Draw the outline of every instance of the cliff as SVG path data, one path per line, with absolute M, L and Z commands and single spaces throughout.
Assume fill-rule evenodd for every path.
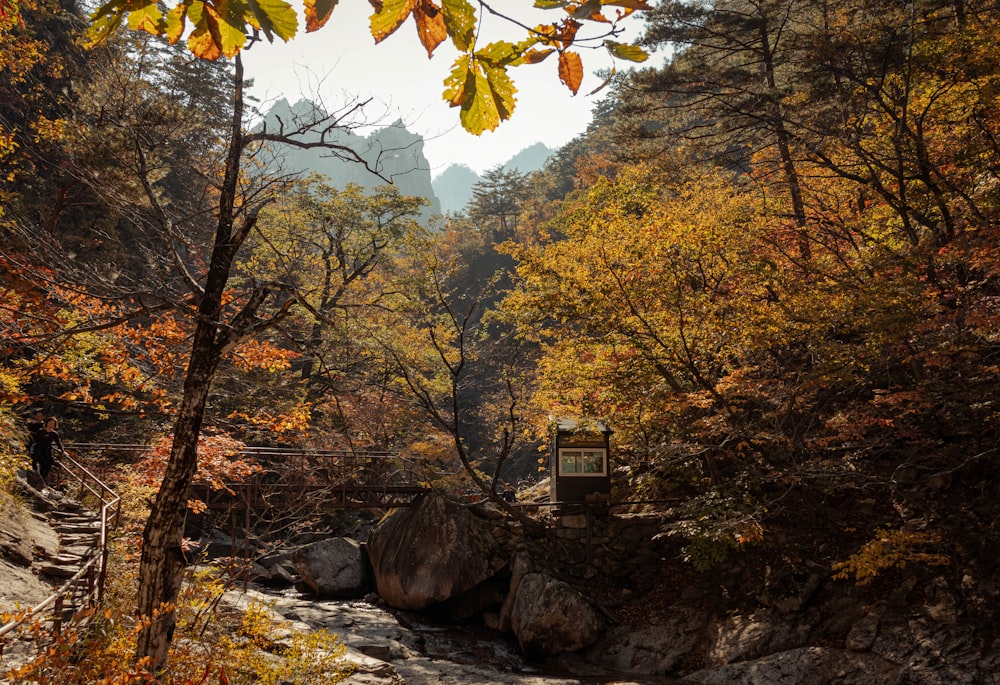
M 268 164 L 270 170 L 285 173 L 303 173 L 314 172 L 327 177 L 332 185 L 339 188 L 354 184 L 370 189 L 386 183 L 396 185 L 402 194 L 423 197 L 430 202 L 422 214 L 424 220 L 442 211 L 431 183 L 430 166 L 424 154 L 424 141 L 420 135 L 409 132 L 400 120 L 388 126 L 378 129 L 366 136 L 358 135 L 349 127 L 335 127 L 321 134 L 319 130 L 309 130 L 294 136 L 304 143 L 318 142 L 323 134 L 327 142 L 337 146 L 337 151 L 326 148 L 301 149 L 288 146 L 276 146 L 270 150 L 272 157 Z M 328 115 L 313 104 L 303 100 L 292 106 L 283 98 L 273 106 L 254 130 L 282 131 L 297 130 Z

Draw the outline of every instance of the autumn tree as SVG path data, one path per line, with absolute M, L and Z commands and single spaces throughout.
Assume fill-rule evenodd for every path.
M 4 171 L 0 179 L 0 216 L 8 212 L 11 203 L 21 194 L 25 203 L 44 203 L 53 190 L 46 181 L 65 159 L 61 144 L 68 114 L 77 94 L 74 84 L 84 76 L 85 64 L 79 44 L 85 25 L 83 14 L 75 2 L 35 2 L 31 0 L 15 4 L 12 12 L 0 12 L 0 96 L 4 104 L 0 116 L 0 163 Z
M 426 202 L 423 198 L 401 196 L 394 186 L 382 185 L 368 195 L 363 188 L 353 185 L 339 191 L 316 178 L 292 187 L 280 200 L 267 208 L 262 215 L 260 234 L 251 241 L 252 256 L 238 266 L 238 277 L 242 279 L 258 278 L 263 274 L 292 288 L 313 313 L 312 320 L 299 332 L 286 328 L 290 338 L 307 358 L 299 364 L 304 378 L 328 376 L 328 371 L 354 355 L 344 353 L 350 346 L 352 312 L 378 305 L 380 294 L 364 289 L 362 282 L 387 256 L 398 250 L 405 236 L 416 231 L 420 209 Z M 335 349 L 334 358 L 330 358 L 330 348 Z
M 983 38 L 995 30 L 996 2 L 839 2 L 808 3 L 786 0 L 744 3 L 665 3 L 648 16 L 647 44 L 672 46 L 675 52 L 663 69 L 646 70 L 621 91 L 626 135 L 661 141 L 644 147 L 653 155 L 665 155 L 664 141 L 679 141 L 697 157 L 752 174 L 764 188 L 780 188 L 800 235 L 799 250 L 804 257 L 823 236 L 821 222 L 830 207 L 824 201 L 825 181 L 811 182 L 833 175 L 855 185 L 861 206 L 875 197 L 894 213 L 900 236 L 914 248 L 926 239 L 939 244 L 950 241 L 967 220 L 980 221 L 984 215 L 970 154 L 980 159 L 993 155 L 995 136 L 984 114 L 994 107 L 991 73 L 996 57 Z
M 529 521 L 500 498 L 496 490 L 502 468 L 523 437 L 526 387 L 518 372 L 515 350 L 506 344 L 484 315 L 489 302 L 494 298 L 497 279 L 482 275 L 470 283 L 461 252 L 456 252 L 447 236 L 437 235 L 415 240 L 405 254 L 393 296 L 388 298 L 366 328 L 372 343 L 390 360 L 396 383 L 427 418 L 426 433 L 439 432 L 450 442 L 450 452 L 458 458 L 467 480 L 511 515 L 531 525 Z M 489 433 L 488 440 L 481 439 L 484 431 Z
M 378 355 L 372 355 L 358 329 L 373 308 L 382 306 L 386 287 L 394 288 L 389 272 L 410 235 L 419 230 L 417 220 L 425 199 L 400 195 L 395 186 L 383 185 L 369 192 L 353 184 L 339 191 L 315 177 L 291 185 L 276 201 L 262 212 L 258 231 L 248 242 L 248 253 L 236 267 L 235 282 L 246 283 L 265 278 L 284 284 L 288 297 L 297 297 L 301 306 L 269 335 L 275 344 L 294 352 L 297 379 L 287 379 L 283 393 L 274 382 L 256 388 L 239 380 L 238 402 L 225 402 L 233 412 L 266 429 L 274 418 L 290 415 L 278 408 L 287 401 L 312 414 L 313 422 L 321 415 L 339 432 L 346 445 L 388 449 L 395 446 L 397 420 L 406 416 L 394 398 L 382 391 L 385 375 Z M 257 406 L 246 407 L 246 400 L 263 393 Z M 368 416 L 384 403 L 384 415 L 378 419 Z
M 192 53 L 209 59 L 234 58 L 235 66 L 232 117 L 217 191 L 213 245 L 199 277 L 190 278 L 191 306 L 197 313 L 182 399 L 176 415 L 172 453 L 144 534 L 142 558 L 140 562 L 138 612 L 149 621 L 140 632 L 137 656 L 148 659 L 154 672 L 163 669 L 175 621 L 171 605 L 179 590 L 184 561 L 180 549 L 182 498 L 197 465 L 197 440 L 204 416 L 209 389 L 221 360 L 234 346 L 285 317 L 298 300 L 277 298 L 281 284 L 258 283 L 238 298 L 226 294 L 239 251 L 257 224 L 261 210 L 271 197 L 264 191 L 249 192 L 241 173 L 243 157 L 257 143 L 269 140 L 296 143 L 289 130 L 246 133 L 243 129 L 243 72 L 238 53 L 261 35 L 289 39 L 295 34 L 297 21 L 293 11 L 285 4 L 234 6 L 203 3 L 177 5 L 164 13 L 156 3 L 123 6 L 112 2 L 99 7 L 93 16 L 96 39 L 107 38 L 126 19 L 130 27 L 178 41 L 185 34 Z M 556 52 L 561 80 L 576 92 L 582 77 L 581 59 L 572 48 L 581 25 L 575 17 L 608 21 L 601 13 L 604 2 L 571 9 L 562 21 L 530 30 L 521 43 L 498 42 L 478 47 L 475 9 L 467 3 L 445 3 L 444 11 L 429 2 L 419 5 L 382 5 L 372 17 L 372 35 L 381 42 L 412 16 L 429 55 L 447 37 L 463 53 L 446 82 L 445 98 L 461 108 L 463 125 L 475 132 L 491 129 L 514 111 L 513 87 L 506 73 L 508 67 L 536 61 Z M 626 59 L 643 59 L 645 54 L 611 40 L 619 31 L 615 22 L 601 38 L 611 53 Z M 318 29 L 329 19 L 334 4 L 306 4 L 307 29 Z M 622 2 L 619 20 L 644 3 Z M 164 209 L 152 192 L 146 195 L 153 208 Z M 276 310 L 265 314 L 264 307 L 276 303 Z M 184 34 L 188 19 L 194 30 Z M 169 221 L 161 220 L 162 228 L 171 229 Z

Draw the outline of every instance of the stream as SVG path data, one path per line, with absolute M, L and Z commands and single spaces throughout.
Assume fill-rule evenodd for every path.
M 250 589 L 245 593 L 232 593 L 228 601 L 241 607 L 255 601 L 267 606 L 280 617 L 291 622 L 290 630 L 328 629 L 346 643 L 349 651 L 348 656 L 356 665 L 355 673 L 345 682 L 354 685 L 580 685 L 588 684 L 643 685 L 674 682 L 670 680 L 601 673 L 594 666 L 582 667 L 569 658 L 536 664 L 526 662 L 514 642 L 503 635 L 485 628 L 435 624 L 424 616 L 410 613 L 395 614 L 381 607 L 363 600 L 317 600 L 293 590 L 281 592 Z

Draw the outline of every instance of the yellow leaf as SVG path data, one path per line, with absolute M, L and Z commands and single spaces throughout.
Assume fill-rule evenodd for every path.
M 231 3 L 227 0 L 219 0 L 213 5 L 207 5 L 206 7 L 212 33 L 216 40 L 222 54 L 230 58 L 236 55 L 243 46 L 246 40 L 246 22 L 244 12 L 246 6 L 238 2 Z
M 160 35 L 165 28 L 163 14 L 160 9 L 156 4 L 151 3 L 142 5 L 131 10 L 128 17 L 128 27 L 132 30 L 141 30 L 153 35 Z
M 649 56 L 647 52 L 639 46 L 614 42 L 607 39 L 604 44 L 611 55 L 617 58 L 635 62 L 644 62 Z
M 284 0 L 248 0 L 247 4 L 260 29 L 264 32 L 269 41 L 273 41 L 273 36 L 276 35 L 284 41 L 288 41 L 295 36 L 298 26 L 298 20 L 294 8 Z M 316 0 L 308 0 L 306 8 L 307 18 L 309 11 L 309 3 Z M 325 0 L 331 1 L 336 5 L 336 0 Z
M 456 48 L 463 52 L 468 51 L 473 45 L 476 23 L 475 10 L 467 0 L 442 0 L 442 11 L 447 32 Z
M 443 98 L 452 107 L 456 107 L 461 106 L 464 96 L 466 83 L 470 75 L 470 70 L 471 56 L 467 55 L 462 55 L 455 62 L 451 73 L 446 79 L 444 83 L 446 87 L 443 93 Z
M 180 3 L 169 11 L 166 17 L 166 28 L 165 35 L 170 44 L 176 44 L 183 34 L 188 5 L 185 3 Z
M 386 0 L 370 18 L 371 33 L 378 44 L 397 30 L 409 16 L 415 7 L 417 0 Z
M 512 114 L 516 101 L 514 97 L 516 90 L 506 71 L 505 66 L 495 66 L 490 58 L 480 59 L 478 53 L 473 55 L 464 55 L 459 58 L 451 74 L 445 83 L 444 99 L 454 106 L 461 106 L 460 120 L 464 128 L 475 135 L 480 135 L 483 131 L 495 129 L 501 121 L 508 119 Z
M 88 30 L 88 46 L 94 46 L 104 42 L 111 35 L 116 32 L 123 19 L 123 12 L 117 5 L 116 0 L 111 1 L 101 6 L 91 14 L 91 24 Z
M 194 55 L 204 59 L 215 60 L 221 56 L 221 51 L 216 40 L 212 35 L 210 31 L 205 3 L 200 0 L 193 0 L 189 6 L 187 14 L 193 25 L 194 29 L 188 40 L 188 48 Z
M 222 53 L 217 42 L 207 27 L 204 26 L 195 30 L 188 39 L 188 48 L 194 55 L 200 58 L 210 60 L 216 60 L 220 58 Z

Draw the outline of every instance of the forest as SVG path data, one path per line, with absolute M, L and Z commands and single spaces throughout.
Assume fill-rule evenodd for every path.
M 329 112 L 255 130 L 237 49 L 213 55 L 142 32 L 113 30 L 95 44 L 85 6 L 72 0 L 0 1 L 0 409 L 4 426 L 0 480 L 7 488 L 23 459 L 23 420 L 35 406 L 60 417 L 63 433 L 75 442 L 161 444 L 157 469 L 121 463 L 118 476 L 134 492 L 132 536 L 143 535 L 143 552 L 120 560 L 138 569 L 140 615 L 175 601 L 186 489 L 193 479 L 240 478 L 263 466 L 234 459 L 235 445 L 392 450 L 412 455 L 428 484 L 455 494 L 471 488 L 499 501 L 503 482 L 545 477 L 552 416 L 598 419 L 613 427 L 613 500 L 630 509 L 670 508 L 677 523 L 664 533 L 685 539 L 685 560 L 700 572 L 762 550 L 795 564 L 820 561 L 861 586 L 910 563 L 942 565 L 955 577 L 990 575 L 997 549 L 1000 332 L 1000 7 L 995 0 L 744 0 L 570 3 L 577 24 L 609 4 L 643 25 L 640 52 L 614 44 L 625 60 L 664 50 L 670 58 L 613 75 L 588 130 L 555 153 L 539 172 L 491 171 L 464 211 L 420 223 L 423 201 L 386 186 L 374 194 L 287 172 L 279 152 L 320 131 L 363 126 L 360 102 L 326 103 Z M 129 648 L 162 665 L 171 635 L 139 625 Z M 560 23 L 557 49 L 562 82 L 572 88 L 578 63 L 566 23 Z M 526 45 L 505 64 L 536 60 Z M 463 124 L 477 108 L 461 102 Z M 350 149 L 330 152 L 363 163 Z M 509 116 L 502 97 L 495 123 Z

